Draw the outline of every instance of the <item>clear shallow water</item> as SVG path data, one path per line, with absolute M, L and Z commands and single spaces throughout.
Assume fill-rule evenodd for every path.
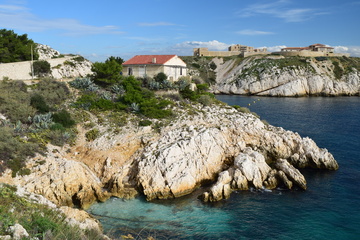
M 142 198 L 131 200 L 124 200 L 113 198 L 106 202 L 93 205 L 88 211 L 93 214 L 102 222 L 105 231 L 114 236 L 126 235 L 130 233 L 136 237 L 143 238 L 147 236 L 152 236 L 158 239 L 360 239 L 360 98 L 356 97 L 316 98 L 276 98 L 221 95 L 216 98 L 232 105 L 246 106 L 273 125 L 283 127 L 314 139 L 320 147 L 326 148 L 334 155 L 341 168 L 335 172 L 310 170 L 302 171 L 308 182 L 308 190 L 304 191 L 240 192 L 231 194 L 231 199 L 214 204 L 203 204 L 197 199 L 198 193 L 177 200 L 147 202 Z

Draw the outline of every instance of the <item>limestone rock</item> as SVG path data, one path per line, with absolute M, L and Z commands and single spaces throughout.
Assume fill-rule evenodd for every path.
M 299 170 L 297 169 L 287 161 L 284 159 L 278 159 L 276 163 L 276 168 L 277 168 L 286 174 L 287 177 L 289 178 L 300 187 L 303 189 L 306 189 L 306 182 L 305 177 L 301 174 Z M 289 183 L 288 188 L 291 189 L 291 185 Z M 288 184 L 286 183 L 285 183 L 286 185 Z
M 46 158 L 38 155 L 38 159 L 34 159 L 34 166 L 30 175 L 19 177 L 19 176 L 14 180 L 16 184 L 21 185 L 28 192 L 39 194 L 45 197 L 56 204 L 60 206 L 64 205 L 69 206 L 78 206 L 86 209 L 91 204 L 96 201 L 101 201 L 108 198 L 107 194 L 102 189 L 102 184 L 92 171 L 83 163 L 62 158 L 51 152 L 49 152 Z M 36 163 L 43 161 L 45 162 L 41 165 Z
M 61 206 L 63 207 L 60 207 L 60 212 L 61 211 L 67 216 L 66 220 L 70 225 L 74 226 L 78 226 L 79 228 L 83 230 L 92 229 L 100 233 L 102 232 L 102 228 L 100 222 L 85 211 L 65 206 Z
M 272 56 L 263 57 L 255 56 L 247 58 L 237 65 L 236 61 L 230 61 L 223 63 L 224 66 L 217 68 L 216 86 L 213 88 L 214 92 L 232 94 L 248 94 L 270 96 L 293 96 L 316 95 L 327 95 L 331 96 L 338 95 L 360 95 L 360 72 L 355 69 L 345 74 L 338 80 L 335 72 L 335 68 L 331 60 L 318 61 L 314 58 L 308 59 L 306 63 L 300 64 L 296 64 L 293 66 L 282 66 L 276 62 L 283 58 L 276 59 Z M 340 68 L 345 68 L 340 62 Z
M 15 224 L 16 225 L 10 226 L 8 231 L 11 233 L 14 240 L 19 240 L 24 238 L 29 237 L 29 235 L 25 228 L 21 225 L 17 223 Z
M 262 188 L 263 184 L 263 182 L 267 177 L 267 176 L 271 169 L 267 164 L 263 155 L 249 148 L 248 147 L 245 151 L 235 158 L 235 161 L 234 166 L 239 169 L 240 169 L 243 174 L 249 182 L 251 182 L 254 187 L 258 189 Z

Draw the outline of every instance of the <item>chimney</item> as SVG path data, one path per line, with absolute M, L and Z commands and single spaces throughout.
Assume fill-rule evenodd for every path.
M 154 58 L 156 57 L 152 58 L 152 63 L 154 63 L 155 65 L 156 61 L 156 58 Z

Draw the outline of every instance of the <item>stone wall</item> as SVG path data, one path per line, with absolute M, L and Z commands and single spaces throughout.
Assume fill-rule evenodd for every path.
M 317 51 L 310 51 L 304 50 L 302 51 L 289 51 L 273 52 L 273 54 L 281 55 L 287 57 L 297 56 L 308 57 L 317 57 L 321 56 L 338 57 L 345 56 L 349 57 L 350 55 L 351 54 L 341 53 L 332 53 Z
M 52 69 L 52 76 L 57 79 L 70 76 L 73 77 L 82 77 L 91 72 L 91 67 L 87 60 L 83 62 L 86 63 L 86 66 L 81 66 L 82 64 L 76 64 L 79 65 L 72 68 L 74 69 L 66 71 L 69 72 L 69 71 L 73 74 L 68 74 L 63 71 L 64 67 L 65 69 L 64 62 L 66 61 L 70 61 L 76 56 L 67 56 L 62 58 L 46 59 L 50 64 Z M 32 80 L 31 67 L 31 61 L 23 61 L 25 62 L 5 63 L 0 63 L 0 80 L 2 80 L 6 77 L 13 80 Z

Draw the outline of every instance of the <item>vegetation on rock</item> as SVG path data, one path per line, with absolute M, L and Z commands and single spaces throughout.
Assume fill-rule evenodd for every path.
M 103 239 L 103 235 L 95 230 L 83 230 L 76 226 L 70 225 L 66 220 L 66 216 L 61 212 L 44 205 L 32 202 L 24 198 L 20 197 L 16 194 L 16 188 L 8 185 L 0 185 L 0 236 L 11 235 L 10 227 L 20 223 L 29 235 L 26 239 Z

